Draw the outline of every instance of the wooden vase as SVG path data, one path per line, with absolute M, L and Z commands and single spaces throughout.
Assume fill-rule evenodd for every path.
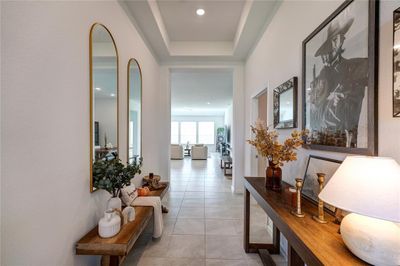
M 275 191 L 280 191 L 281 189 L 282 174 L 282 170 L 279 166 L 275 164 L 271 161 L 269 161 L 269 164 L 266 170 L 266 188 Z

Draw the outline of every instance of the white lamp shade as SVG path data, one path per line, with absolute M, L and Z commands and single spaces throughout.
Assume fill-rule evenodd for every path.
M 344 210 L 370 217 L 396 222 L 400 222 L 400 167 L 395 160 L 389 158 L 361 156 L 348 156 L 334 174 L 319 195 L 319 198 L 327 203 Z

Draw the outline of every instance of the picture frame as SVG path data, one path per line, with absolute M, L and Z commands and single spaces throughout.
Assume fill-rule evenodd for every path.
M 274 111 L 273 109 L 274 119 L 274 129 L 282 129 L 297 128 L 297 99 L 298 81 L 297 77 L 293 77 L 288 80 L 273 90 L 273 103 Z
M 378 147 L 377 134 L 378 104 L 377 100 L 378 64 L 378 32 L 379 18 L 378 1 L 347 0 L 342 4 L 318 27 L 302 42 L 302 79 L 303 91 L 302 95 L 303 109 L 302 129 L 308 129 L 309 135 L 304 147 L 306 148 L 354 154 L 377 155 Z
M 393 11 L 393 117 L 400 117 L 400 7 Z
M 310 155 L 308 159 L 305 173 L 303 179 L 303 186 L 301 192 L 302 196 L 310 201 L 316 205 L 318 205 L 319 184 L 318 181 L 317 173 L 326 173 L 325 179 L 324 186 L 327 184 L 342 162 L 343 161 L 318 156 Z M 328 204 L 324 203 L 324 209 L 330 214 L 334 215 L 337 208 Z

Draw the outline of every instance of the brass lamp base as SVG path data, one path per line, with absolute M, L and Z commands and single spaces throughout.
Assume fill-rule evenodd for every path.
M 305 214 L 303 212 L 299 213 L 296 211 L 292 210 L 291 213 L 293 215 L 299 218 L 301 218 L 305 217 Z
M 324 219 L 321 219 L 317 216 L 312 216 L 313 220 L 314 220 L 319 223 L 324 224 L 328 223 L 328 221 Z

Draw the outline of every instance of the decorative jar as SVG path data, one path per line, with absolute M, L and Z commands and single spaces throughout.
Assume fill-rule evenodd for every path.
M 110 209 L 105 212 L 105 213 L 104 217 L 100 219 L 98 226 L 98 232 L 101 238 L 109 238 L 115 236 L 120 231 L 121 225 L 121 220 L 120 216 L 116 214 L 116 212 Z
M 270 189 L 274 191 L 280 191 L 281 189 L 282 174 L 282 170 L 278 165 L 273 163 L 272 160 L 268 160 L 269 164 L 266 170 L 266 184 L 265 184 L 267 189 Z

